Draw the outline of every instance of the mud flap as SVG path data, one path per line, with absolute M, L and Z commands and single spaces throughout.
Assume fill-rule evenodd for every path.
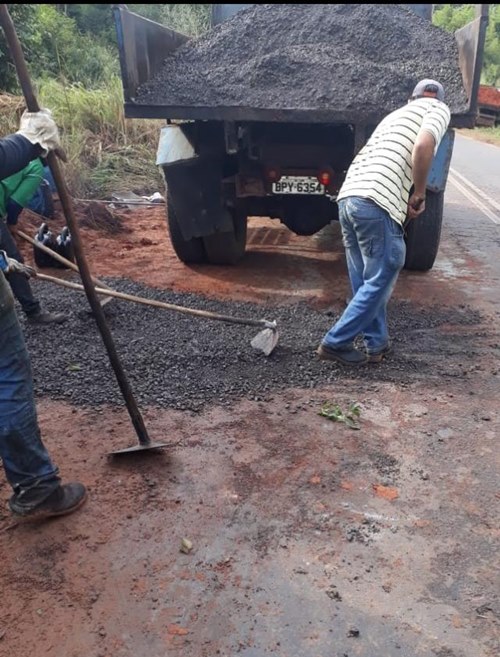
M 179 227 L 185 240 L 206 236 L 219 232 L 228 232 L 233 230 L 231 216 L 223 209 L 221 188 L 222 174 L 222 162 L 217 159 L 200 157 L 188 162 L 170 165 L 163 165 L 164 176 L 173 207 L 174 207 Z

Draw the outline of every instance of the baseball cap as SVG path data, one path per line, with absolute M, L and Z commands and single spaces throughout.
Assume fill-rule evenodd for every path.
M 435 80 L 431 79 L 423 79 L 417 83 L 412 93 L 412 99 L 419 98 L 428 96 L 431 97 L 435 97 L 439 100 L 443 102 L 445 95 L 443 86 Z

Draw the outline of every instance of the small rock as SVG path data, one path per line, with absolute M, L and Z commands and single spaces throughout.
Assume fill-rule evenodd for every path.
M 189 539 L 185 538 L 183 538 L 181 542 L 181 544 L 180 551 L 187 554 L 191 552 L 193 548 L 193 544 L 192 543 Z

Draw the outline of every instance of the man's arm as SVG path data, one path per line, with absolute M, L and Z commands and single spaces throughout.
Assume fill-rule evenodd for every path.
M 41 155 L 42 150 L 40 146 L 31 142 L 21 134 L 13 134 L 0 139 L 0 179 L 4 179 L 18 172 L 28 165 L 30 161 Z
M 433 160 L 436 143 L 432 133 L 425 131 L 421 131 L 417 137 L 412 153 L 412 174 L 414 186 L 414 190 L 409 200 L 408 209 L 409 217 L 414 218 L 423 212 L 425 208 L 426 185 L 428 176 Z
M 412 151 L 412 174 L 414 186 L 414 190 L 409 200 L 408 207 L 408 218 L 413 219 L 423 212 L 425 208 L 426 184 L 434 156 L 449 125 L 451 116 L 449 108 L 444 103 L 436 101 L 424 117 Z
M 60 146 L 58 127 L 52 118 L 50 110 L 42 109 L 37 112 L 31 112 L 25 111 L 21 117 L 19 130 L 14 134 L 9 135 L 0 140 L 0 180 L 6 178 L 18 172 L 28 165 L 30 161 L 40 156 L 46 156 L 49 151 L 53 151 L 65 161 L 65 156 Z

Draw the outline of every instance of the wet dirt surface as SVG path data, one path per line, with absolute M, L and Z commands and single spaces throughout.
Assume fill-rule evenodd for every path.
M 447 192 L 443 240 L 436 267 L 426 274 L 402 272 L 389 311 L 396 343 L 394 358 L 369 370 L 367 376 L 315 360 L 311 349 L 344 304 L 348 292 L 343 254 L 336 226 L 312 238 L 297 238 L 275 223 L 252 219 L 247 259 L 238 268 L 186 267 L 176 260 L 168 244 L 162 208 L 123 213 L 129 233 L 82 230 L 93 272 L 129 289 L 176 295 L 186 293 L 216 309 L 231 300 L 283 316 L 283 337 L 274 357 L 257 359 L 249 350 L 247 328 L 228 328 L 229 343 L 248 359 L 230 373 L 236 383 L 265 376 L 257 363 L 265 362 L 271 382 L 278 368 L 280 383 L 256 400 L 255 388 L 226 395 L 226 372 L 212 359 L 200 380 L 220 383 L 222 402 L 205 390 L 208 399 L 196 409 L 176 410 L 171 397 L 163 400 L 158 391 L 169 390 L 169 371 L 154 367 L 133 373 L 139 363 L 131 361 L 126 368 L 141 396 L 141 406 L 152 440 L 172 444 L 166 451 L 110 460 L 107 453 L 137 443 L 125 408 L 110 393 L 111 370 L 95 358 L 97 376 L 78 372 L 78 399 L 69 399 L 75 380 L 60 368 L 54 372 L 36 356 L 36 331 L 27 330 L 38 389 L 38 410 L 43 437 L 65 480 L 78 479 L 89 485 L 89 502 L 76 514 L 37 525 L 15 525 L 5 510 L 0 511 L 2 609 L 0 619 L 0 656 L 32 654 L 38 657 L 162 657 L 166 655 L 242 657 L 496 657 L 499 652 L 498 420 L 500 319 L 498 248 L 491 235 L 496 228 L 454 191 Z M 40 330 L 39 339 L 47 351 L 79 340 L 86 326 L 96 342 L 93 324 L 81 316 L 85 298 L 75 293 L 69 324 Z M 318 414 L 328 400 L 346 410 L 355 400 L 361 407 L 358 431 Z M 132 334 L 125 320 L 125 301 L 108 310 L 116 342 Z M 34 282 L 49 309 L 70 303 L 69 293 Z M 130 323 L 142 337 L 150 314 L 130 306 Z M 103 396 L 99 406 L 83 405 L 87 382 L 93 385 L 92 399 Z M 299 324 L 291 322 L 295 306 L 310 308 L 310 329 L 306 310 L 297 313 Z M 159 349 L 168 348 L 168 334 L 159 332 Z M 292 366 L 308 362 L 303 380 Z M 6 502 L 10 491 L 2 477 L 0 492 Z M 182 539 L 192 541 L 192 551 L 181 552 Z M 296 347 L 307 335 L 309 342 L 303 352 Z M 220 339 L 206 326 L 210 341 Z M 227 326 L 214 323 L 222 335 Z

